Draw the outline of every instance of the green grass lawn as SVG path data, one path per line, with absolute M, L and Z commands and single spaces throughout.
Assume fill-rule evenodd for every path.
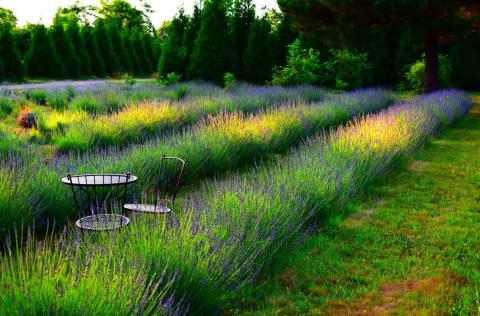
M 263 288 L 261 298 L 240 310 L 227 311 L 226 314 L 263 315 L 439 315 L 447 314 L 480 315 L 480 94 L 474 94 L 476 105 L 465 118 L 451 127 L 429 143 L 421 152 L 395 171 L 387 174 L 368 187 L 365 193 L 352 206 L 353 212 L 337 227 L 327 229 L 309 239 L 295 251 L 285 253 L 284 260 L 273 267 L 274 272 Z

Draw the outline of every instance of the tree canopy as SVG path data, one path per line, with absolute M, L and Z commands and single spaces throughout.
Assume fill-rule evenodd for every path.
M 13 27 L 15 26 L 17 22 L 17 18 L 16 17 L 11 10 L 3 8 L 0 7 L 0 24 L 7 24 Z
M 294 17 L 296 25 L 300 31 L 306 33 L 327 31 L 336 34 L 341 34 L 346 37 L 354 35 L 357 27 L 362 26 L 374 27 L 382 25 L 395 24 L 411 29 L 422 35 L 426 60 L 426 70 L 424 92 L 432 92 L 438 88 L 439 76 L 439 68 L 438 59 L 440 38 L 448 34 L 457 34 L 466 32 L 474 27 L 478 27 L 478 18 L 480 14 L 480 6 L 476 0 L 428 0 L 419 2 L 415 0 L 375 0 L 361 1 L 339 0 L 277 0 L 278 4 L 284 14 Z
M 108 20 L 116 20 L 121 26 L 131 30 L 138 28 L 154 33 L 155 29 L 150 19 L 147 14 L 154 12 L 146 1 L 140 0 L 140 1 L 144 10 L 138 9 L 125 0 L 100 0 L 101 8 L 99 8 L 98 13 Z

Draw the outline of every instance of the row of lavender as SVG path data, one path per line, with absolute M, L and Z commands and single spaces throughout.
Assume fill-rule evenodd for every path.
M 126 89 L 116 85 L 57 89 L 25 91 L 18 93 L 7 91 L 0 92 L 0 111 L 4 102 L 10 107 L 11 115 L 18 116 L 17 112 L 32 114 L 34 118 L 28 124 L 37 127 L 28 132 L 25 137 L 16 137 L 7 131 L 0 116 L 0 133 L 5 135 L 0 144 L 0 153 L 21 152 L 20 141 L 27 141 L 52 145 L 56 151 L 65 152 L 72 150 L 85 152 L 95 148 L 139 142 L 174 129 L 193 124 L 210 115 L 217 115 L 220 111 L 253 113 L 288 102 L 308 103 L 322 101 L 328 93 L 316 87 L 306 86 L 293 88 L 273 87 L 259 87 L 247 85 L 240 85 L 233 91 L 226 91 L 217 86 L 201 82 L 192 82 L 163 87 L 152 85 L 133 86 Z M 34 104 L 46 105 L 40 107 Z
M 377 89 L 368 89 L 336 96 L 318 104 L 285 104 L 278 108 L 266 110 L 256 115 L 248 115 L 238 112 L 232 113 L 224 112 L 216 116 L 211 116 L 191 128 L 179 133 L 173 133 L 167 137 L 151 140 L 142 145 L 134 145 L 122 150 L 114 148 L 64 157 L 55 156 L 47 163 L 30 148 L 31 153 L 12 157 L 0 163 L 0 223 L 3 228 L 2 237 L 15 225 L 30 223 L 35 220 L 37 227 L 41 228 L 54 221 L 61 227 L 69 217 L 76 215 L 71 194 L 66 186 L 61 184 L 60 179 L 68 172 L 73 174 L 90 173 L 122 173 L 128 171 L 139 177 L 137 194 L 141 188 L 149 187 L 155 183 L 155 171 L 159 168 L 161 154 L 182 157 L 190 161 L 185 177 L 186 182 L 225 171 L 270 154 L 284 151 L 318 130 L 339 124 L 361 113 L 377 111 L 390 105 L 394 101 L 390 92 Z
M 376 115 L 369 115 L 331 133 L 315 137 L 274 166 L 266 168 L 259 167 L 246 174 L 234 176 L 224 181 L 208 181 L 201 193 L 191 197 L 179 222 L 172 226 L 151 217 L 138 217 L 130 227 L 114 235 L 97 235 L 82 239 L 70 238 L 66 234 L 63 241 L 54 240 L 56 247 L 38 247 L 31 241 L 27 251 L 17 256 L 4 256 L 1 261 L 0 304 L 4 311 L 31 314 L 149 314 L 176 315 L 190 313 L 208 314 L 247 298 L 254 287 L 253 282 L 258 274 L 266 271 L 279 252 L 299 239 L 309 226 L 338 214 L 346 203 L 362 189 L 365 184 L 391 167 L 397 160 L 409 155 L 441 128 L 463 116 L 473 104 L 467 94 L 457 91 L 443 91 L 406 103 L 396 105 Z

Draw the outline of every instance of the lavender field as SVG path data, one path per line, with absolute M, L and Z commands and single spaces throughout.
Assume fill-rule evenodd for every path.
M 1 92 L 1 109 L 11 107 L 0 120 L 0 133 L 4 135 L 0 148 L 0 236 L 7 247 L 0 257 L 0 306 L 2 313 L 33 314 L 160 314 L 164 315 L 209 314 L 243 303 L 259 286 L 256 282 L 259 275 L 267 274 L 271 263 L 318 227 L 342 215 L 347 203 L 360 193 L 365 185 L 417 150 L 433 135 L 464 115 L 473 104 L 468 95 L 458 90 L 446 90 L 401 102 L 392 92 L 381 89 L 363 89 L 340 94 L 312 86 L 287 88 L 241 85 L 230 91 L 205 83 L 186 83 L 163 88 L 141 85 L 124 88 L 120 86 L 82 89 L 67 88 L 49 91 Z M 127 228 L 110 233 L 80 236 L 67 224 L 77 216 L 70 192 L 59 180 L 67 173 L 130 172 L 140 179 L 127 197 L 136 199 L 155 183 L 155 174 L 162 154 L 181 157 L 190 161 L 185 177 L 185 187 L 170 223 L 162 217 L 138 216 Z M 18 132 L 16 117 L 27 110 L 35 114 L 36 126 Z

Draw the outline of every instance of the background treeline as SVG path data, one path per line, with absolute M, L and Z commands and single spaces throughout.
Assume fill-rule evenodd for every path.
M 421 74 L 423 39 L 413 31 L 393 25 L 381 25 L 374 27 L 354 27 L 348 36 L 332 36 L 335 28 L 302 36 L 294 27 L 295 16 L 287 16 L 273 10 L 263 10 L 259 16 L 252 0 L 204 0 L 194 5 L 193 14 L 187 15 L 182 7 L 173 19 L 162 24 L 158 29 L 154 28 L 147 15 L 151 10 L 147 3 L 140 9 L 134 7 L 124 0 L 102 1 L 100 7 L 74 5 L 67 8 L 59 9 L 50 28 L 40 24 L 29 24 L 22 28 L 16 27 L 16 18 L 10 10 L 0 9 L 0 80 L 18 81 L 24 78 L 80 78 L 116 76 L 126 73 L 137 76 L 151 76 L 154 72 L 161 79 L 173 73 L 182 80 L 202 79 L 222 83 L 227 72 L 237 80 L 259 83 L 271 82 L 285 85 L 304 82 L 310 82 L 340 88 L 352 88 L 369 85 L 412 86 Z M 440 49 L 445 85 L 466 89 L 480 89 L 480 55 L 476 52 L 480 46 L 480 32 L 471 32 L 460 36 L 452 36 L 442 39 Z
M 22 28 L 16 27 L 16 18 L 11 11 L 0 8 L 0 55 L 3 80 L 18 81 L 26 77 L 33 78 L 82 78 L 111 76 L 125 73 L 150 76 L 155 70 L 160 54 L 160 43 L 150 22 L 145 14 L 149 9 L 148 4 L 142 11 L 132 6 L 127 1 L 116 1 L 102 2 L 102 7 L 82 6 L 78 4 L 58 10 L 51 26 L 47 28 L 42 24 L 28 24 Z

